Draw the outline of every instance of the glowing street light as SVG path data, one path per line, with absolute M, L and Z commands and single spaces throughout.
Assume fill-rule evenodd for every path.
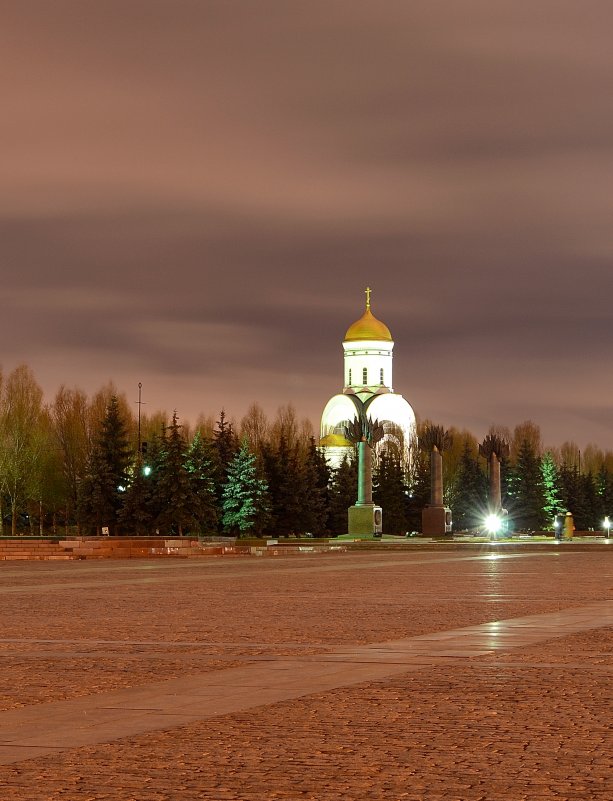
M 491 514 L 486 517 L 485 522 L 485 526 L 488 531 L 492 536 L 496 536 L 502 528 L 502 520 L 497 514 Z
M 603 527 L 606 528 L 607 532 L 607 539 L 610 537 L 611 521 L 608 516 L 606 516 L 603 522 Z

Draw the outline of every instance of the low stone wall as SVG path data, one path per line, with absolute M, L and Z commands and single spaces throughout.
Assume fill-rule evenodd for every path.
M 20 538 L 18 539 L 6 539 L 0 540 L 0 560 L 65 560 L 73 558 L 64 548 L 60 547 L 56 540 L 35 540 L 28 538 Z
M 0 560 L 123 559 L 165 557 L 187 558 L 222 551 L 223 546 L 201 547 L 196 539 L 188 538 L 175 538 L 89 537 L 79 537 L 61 540 L 53 539 L 34 539 L 24 538 L 0 540 Z
M 186 537 L 173 539 L 156 537 L 152 538 L 142 537 L 82 537 L 74 539 L 61 540 L 58 544 L 75 558 L 100 559 L 122 559 L 164 557 L 186 558 L 190 556 L 202 554 L 196 539 Z
M 278 556 L 282 553 L 310 553 L 314 551 L 340 550 L 340 547 L 292 545 L 280 547 L 275 543 L 256 545 L 249 543 L 237 543 L 227 544 L 216 542 L 200 542 L 195 538 L 129 537 L 77 537 L 66 539 L 39 539 L 25 537 L 13 539 L 0 539 L 0 561 L 23 560 L 135 559 L 140 558 L 184 558 L 249 555 L 262 556 Z

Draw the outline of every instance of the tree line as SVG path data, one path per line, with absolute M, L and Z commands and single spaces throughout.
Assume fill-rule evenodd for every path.
M 604 451 L 591 443 L 582 452 L 574 442 L 566 441 L 559 447 L 544 447 L 538 425 L 531 421 L 524 421 L 512 430 L 492 425 L 485 440 L 493 438 L 505 445 L 500 460 L 502 506 L 507 511 L 512 529 L 520 531 L 553 530 L 556 518 L 570 510 L 577 530 L 597 530 L 602 528 L 604 517 L 613 516 L 613 451 Z M 481 527 L 488 510 L 488 463 L 479 454 L 479 442 L 469 431 L 450 429 L 452 447 L 443 456 L 446 504 L 452 509 L 455 531 Z M 416 470 L 415 492 L 420 496 L 418 506 L 426 502 L 429 492 L 426 454 L 420 453 Z M 420 426 L 422 431 L 432 424 L 425 423 Z
M 23 364 L 5 378 L 0 373 L 0 534 L 95 533 L 151 535 L 218 534 L 247 535 L 327 535 L 346 532 L 347 507 L 355 502 L 356 472 L 352 463 L 333 473 L 316 445 L 310 422 L 298 420 L 292 406 L 281 407 L 274 421 L 269 421 L 256 402 L 238 424 L 228 420 L 223 409 L 216 419 L 202 416 L 193 427 L 181 423 L 176 412 L 171 417 L 160 411 L 139 418 L 124 396 L 119 395 L 111 383 L 90 398 L 81 390 L 61 387 L 52 402 L 47 404 L 31 370 Z
M 356 501 L 357 471 L 353 454 L 332 470 L 318 448 L 310 421 L 298 420 L 292 406 L 281 406 L 274 420 L 269 420 L 256 402 L 239 422 L 228 420 L 223 410 L 215 417 L 200 417 L 193 427 L 163 412 L 141 415 L 110 383 L 90 398 L 82 391 L 61 386 L 52 402 L 47 404 L 31 370 L 24 364 L 0 379 L 0 534 L 35 533 L 131 534 L 142 535 L 209 535 L 334 536 L 347 531 L 347 508 Z M 510 444 L 500 468 L 504 504 L 516 529 L 550 529 L 556 514 L 573 511 L 577 529 L 599 528 L 605 515 L 613 513 L 613 454 L 591 445 L 582 452 L 570 441 L 557 448 L 543 449 L 538 425 L 526 421 L 511 431 L 497 427 L 491 430 Z M 430 477 L 427 454 L 414 448 L 410 470 L 400 463 L 395 450 L 380 449 L 375 463 L 373 497 L 383 508 L 384 533 L 419 531 L 422 507 L 429 501 Z M 450 446 L 443 456 L 445 501 L 452 509 L 455 530 L 479 526 L 487 508 L 487 465 L 479 455 L 478 440 L 469 432 L 449 429 Z M 418 427 L 418 436 L 431 424 L 427 420 Z

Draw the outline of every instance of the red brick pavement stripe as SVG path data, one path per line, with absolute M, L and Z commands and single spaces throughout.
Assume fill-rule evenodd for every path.
M 233 713 L 286 700 L 415 671 L 434 661 L 473 657 L 497 651 L 521 647 L 583 631 L 613 625 L 613 601 L 602 601 L 563 611 L 516 618 L 367 646 L 339 648 L 327 654 L 297 658 L 264 658 L 245 666 L 157 683 L 144 688 L 135 688 L 0 712 L 0 764 L 8 764 L 66 749 L 108 742 L 137 734 L 176 727 L 200 720 Z

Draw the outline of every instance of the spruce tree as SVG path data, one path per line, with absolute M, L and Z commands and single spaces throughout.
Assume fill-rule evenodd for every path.
M 543 509 L 547 528 L 552 529 L 555 518 L 564 511 L 563 506 L 563 502 L 560 487 L 560 479 L 558 469 L 551 453 L 548 451 L 543 456 L 541 462 L 541 477 L 545 502 Z
M 581 480 L 583 491 L 584 505 L 580 512 L 579 519 L 575 518 L 575 526 L 577 530 L 587 531 L 588 530 L 596 530 L 600 526 L 599 517 L 599 501 L 596 484 L 592 472 L 586 474 L 582 474 Z
M 356 503 L 357 495 L 357 466 L 355 458 L 344 457 L 340 465 L 332 474 L 330 490 L 330 507 L 329 528 L 333 536 L 344 535 L 348 533 L 348 508 Z
M 308 448 L 302 459 L 301 472 L 301 481 L 304 487 L 304 504 L 300 516 L 300 533 L 312 532 L 315 536 L 323 537 L 329 535 L 328 522 L 330 507 L 330 483 L 331 473 L 325 458 L 316 446 L 314 438 L 310 437 Z
M 159 505 L 159 511 L 155 522 L 157 527 L 165 534 L 177 534 L 182 537 L 185 530 L 194 524 L 193 510 L 192 487 L 189 475 L 185 466 L 186 444 L 181 432 L 181 428 L 175 411 L 170 425 L 167 429 L 156 478 L 156 492 Z
M 142 458 L 138 457 L 136 461 L 131 478 L 123 499 L 123 504 L 119 515 L 120 523 L 127 532 L 133 532 L 138 536 L 145 536 L 152 533 L 152 517 L 150 509 L 150 482 L 149 477 L 145 475 Z
M 601 526 L 605 517 L 613 518 L 613 476 L 608 470 L 605 464 L 602 464 L 597 477 L 598 509 L 599 521 L 598 525 Z
M 81 487 L 80 498 L 81 517 L 86 524 L 100 533 L 103 527 L 108 527 L 111 535 L 117 534 L 119 515 L 123 502 L 124 493 L 128 485 L 131 454 L 126 424 L 121 415 L 117 396 L 112 396 L 109 402 L 95 439 L 88 461 L 87 472 Z
M 302 526 L 301 520 L 302 512 L 306 503 L 306 494 L 297 445 L 290 446 L 286 437 L 282 433 L 275 448 L 271 443 L 263 448 L 263 460 L 270 501 L 270 531 L 278 536 L 284 536 L 305 530 Z
M 587 504 L 585 494 L 585 485 L 580 472 L 576 465 L 569 466 L 564 464 L 559 470 L 561 492 L 565 511 L 570 511 L 573 517 L 576 530 L 581 530 L 582 526 L 588 515 Z
M 215 482 L 215 470 L 212 444 L 198 432 L 194 437 L 186 455 L 185 464 L 191 487 L 191 510 L 194 523 L 201 533 L 216 531 L 219 519 L 219 510 Z
M 238 452 L 228 466 L 227 475 L 227 481 L 223 488 L 223 515 L 222 520 L 225 531 L 243 536 L 260 533 L 265 522 L 267 511 L 267 485 L 263 479 L 258 478 L 255 455 L 250 452 L 247 441 L 243 440 Z
M 459 466 L 455 489 L 454 506 L 452 510 L 455 530 L 464 530 L 482 525 L 484 517 L 487 512 L 487 479 L 467 440 L 464 447 Z
M 211 454 L 215 488 L 217 496 L 217 506 L 221 510 L 223 501 L 223 489 L 227 479 L 227 471 L 239 448 L 239 442 L 232 425 L 226 418 L 225 411 L 223 408 L 213 430 L 212 449 Z M 220 516 L 219 523 L 219 532 L 223 531 L 223 524 Z
M 406 500 L 408 492 L 404 479 L 404 474 L 399 459 L 382 452 L 375 476 L 375 484 L 373 494 L 373 501 L 383 508 L 383 534 L 403 534 L 407 531 Z
M 511 500 L 512 476 L 512 468 L 508 451 L 500 455 L 500 471 L 501 493 L 502 510 L 508 510 Z
M 431 482 L 430 475 L 430 454 L 422 449 L 417 449 L 414 454 L 405 499 L 405 508 L 406 530 L 412 532 L 417 532 L 421 530 L 422 522 L 422 510 L 430 501 Z M 451 485 L 446 488 L 449 493 L 454 492 Z M 383 516 L 385 526 L 386 511 L 384 507 Z
M 513 475 L 514 480 L 512 492 L 512 518 L 517 529 L 530 531 L 541 530 L 547 521 L 544 509 L 546 503 L 540 461 L 533 444 L 528 438 L 524 438 L 520 444 Z
M 143 470 L 146 470 L 146 479 L 144 483 L 146 491 L 146 501 L 147 513 L 149 517 L 152 533 L 159 533 L 157 521 L 162 508 L 160 496 L 158 492 L 158 486 L 165 450 L 166 432 L 166 428 L 163 424 L 159 433 L 153 434 L 148 442 L 146 460 L 143 460 Z
M 239 448 L 239 443 L 231 422 L 227 421 L 223 408 L 220 413 L 220 418 L 216 423 L 216 427 L 213 432 L 213 442 L 218 455 L 222 479 L 222 484 L 225 479 L 228 467 L 234 458 Z

